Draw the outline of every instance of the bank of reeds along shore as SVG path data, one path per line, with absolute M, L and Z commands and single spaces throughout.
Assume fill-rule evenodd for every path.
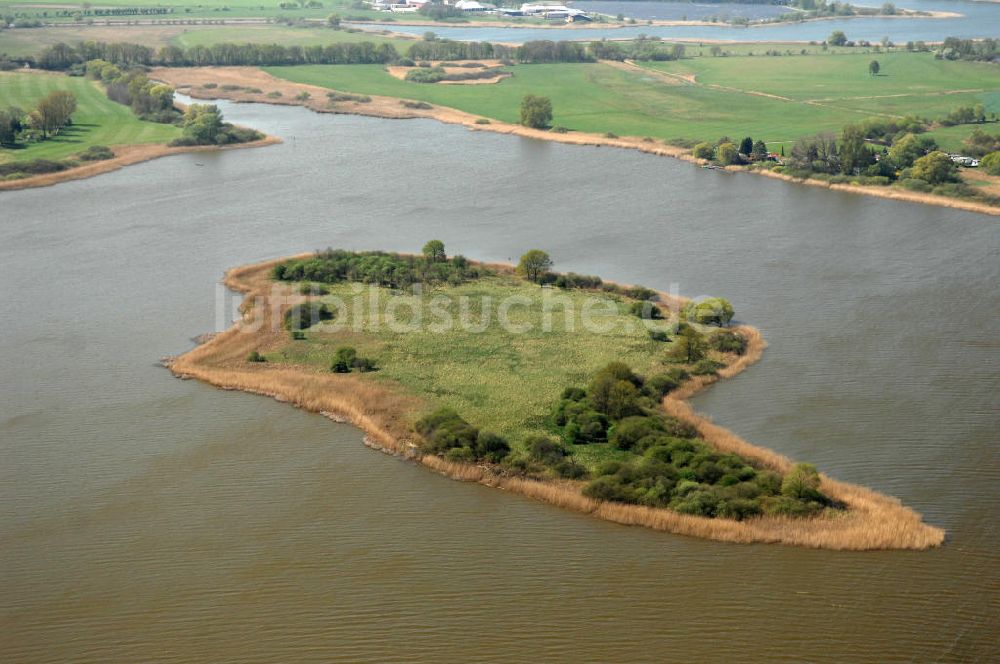
M 613 522 L 721 541 L 741 543 L 780 543 L 813 548 L 847 550 L 925 549 L 942 544 L 945 531 L 923 523 L 920 515 L 893 498 L 865 488 L 822 476 L 821 490 L 847 509 L 826 511 L 822 516 L 811 518 L 761 517 L 742 521 L 686 515 L 664 509 L 593 500 L 581 494 L 582 483 L 565 480 L 542 481 L 510 475 L 498 467 L 448 461 L 437 456 L 420 454 L 411 425 L 430 406 L 422 400 L 353 374 L 336 374 L 308 367 L 246 362 L 249 352 L 277 348 L 285 341 L 280 325 L 270 324 L 275 313 L 268 301 L 275 284 L 269 278 L 271 268 L 278 260 L 229 270 L 225 285 L 244 294 L 253 311 L 245 311 L 246 318 L 255 317 L 255 325 L 243 321 L 168 363 L 176 376 L 198 379 L 221 388 L 266 395 L 359 427 L 366 433 L 366 443 L 385 452 L 409 458 L 448 477 L 488 485 Z M 695 426 L 705 441 L 721 450 L 739 454 L 769 468 L 786 472 L 792 465 L 786 457 L 750 443 L 694 411 L 685 399 L 717 380 L 732 377 L 760 359 L 766 344 L 757 330 L 743 325 L 738 330 L 750 340 L 746 354 L 714 377 L 703 377 L 690 381 L 663 400 L 665 412 Z M 288 306 L 300 297 L 290 286 L 278 286 Z

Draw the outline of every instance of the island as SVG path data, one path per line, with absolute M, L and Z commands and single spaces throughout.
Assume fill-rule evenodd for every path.
M 839 550 L 924 549 L 940 545 L 945 535 L 897 500 L 820 474 L 816 468 L 754 445 L 696 413 L 686 399 L 721 379 L 733 377 L 761 358 L 766 344 L 755 327 L 734 323 L 735 308 L 722 297 L 692 301 L 642 286 L 612 283 L 595 276 L 556 272 L 549 254 L 529 249 L 516 265 L 477 262 L 445 252 L 444 243 L 432 239 L 417 255 L 370 251 L 327 250 L 231 269 L 224 284 L 244 295 L 242 318 L 232 327 L 166 364 L 177 377 L 197 379 L 222 388 L 265 395 L 361 428 L 369 446 L 410 459 L 451 478 L 481 483 L 613 522 L 729 542 L 776 543 Z

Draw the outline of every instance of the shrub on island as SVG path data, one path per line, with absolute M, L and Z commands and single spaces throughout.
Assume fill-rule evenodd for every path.
M 330 307 L 324 303 L 312 301 L 294 305 L 285 312 L 284 317 L 284 328 L 290 330 L 303 330 L 324 321 L 331 320 L 335 317 L 336 312 L 330 309 Z
M 679 385 L 688 374 L 676 367 L 647 381 L 622 363 L 611 363 L 595 375 L 587 389 L 568 387 L 553 410 L 551 423 L 567 443 L 578 444 L 606 442 L 629 460 L 610 460 L 597 465 L 595 475 L 582 492 L 595 500 L 629 503 L 668 509 L 699 516 L 740 520 L 761 514 L 812 515 L 830 505 L 819 489 L 819 477 L 812 465 L 800 464 L 784 477 L 734 454 L 720 453 L 698 437 L 698 429 L 655 408 L 656 400 Z M 529 459 L 550 467 L 563 477 L 560 467 L 570 450 L 545 437 L 531 437 L 527 442 Z
M 412 256 L 381 252 L 356 252 L 328 249 L 307 258 L 293 259 L 277 264 L 272 270 L 271 277 L 280 281 L 307 281 L 322 284 L 329 284 L 350 281 L 373 284 L 391 288 L 404 288 L 416 283 L 460 283 L 488 273 L 484 268 L 471 265 L 467 259 L 456 255 L 449 259 L 443 255 L 444 249 L 442 243 L 441 248 L 442 257 Z
M 350 373 L 355 369 L 362 373 L 376 371 L 378 367 L 372 358 L 359 357 L 354 347 L 339 347 L 331 364 L 330 370 L 335 373 Z
M 510 448 L 506 440 L 496 434 L 486 431 L 481 431 L 463 419 L 457 412 L 450 408 L 440 408 L 417 421 L 413 429 L 422 437 L 420 448 L 426 453 L 442 455 L 452 460 L 482 460 L 497 463 L 505 459 L 510 454 Z

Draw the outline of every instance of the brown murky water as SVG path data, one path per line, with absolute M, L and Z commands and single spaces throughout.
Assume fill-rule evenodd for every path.
M 89 181 L 0 195 L 0 284 L 4 284 L 0 355 L 0 657 L 5 662 L 653 661 L 988 662 L 1000 652 L 998 400 L 1000 237 L 996 218 L 845 195 L 756 178 L 703 172 L 686 164 L 614 150 L 557 146 L 438 125 L 310 115 L 299 109 L 242 106 L 226 108 L 228 115 L 287 137 L 286 144 L 264 150 L 169 158 Z M 763 362 L 697 399 L 696 406 L 745 436 L 846 479 L 898 496 L 950 533 L 944 548 L 922 553 L 842 553 L 706 542 L 609 524 L 476 485 L 464 485 L 362 447 L 358 431 L 269 400 L 172 379 L 155 361 L 189 347 L 191 337 L 216 327 L 216 283 L 226 267 L 327 245 L 413 251 L 431 236 L 474 258 L 506 260 L 533 246 L 548 249 L 563 269 L 734 300 L 740 318 L 761 327 L 771 344 Z

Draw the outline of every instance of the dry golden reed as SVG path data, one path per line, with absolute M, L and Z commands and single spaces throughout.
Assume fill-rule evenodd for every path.
M 945 531 L 923 523 L 920 515 L 896 500 L 865 488 L 822 476 L 822 491 L 848 508 L 841 512 L 829 512 L 817 518 L 760 517 L 743 521 L 685 515 L 669 510 L 591 500 L 580 493 L 582 482 L 542 481 L 504 475 L 490 467 L 449 461 L 433 455 L 420 455 L 411 436 L 413 417 L 427 406 L 419 399 L 350 375 L 340 375 L 307 368 L 245 362 L 249 351 L 276 348 L 283 342 L 280 326 L 272 326 L 267 299 L 271 288 L 270 269 L 278 260 L 229 270 L 224 281 L 228 287 L 248 295 L 245 302 L 260 301 L 264 320 L 252 334 L 240 330 L 241 323 L 170 362 L 170 369 L 178 376 L 196 378 L 216 386 L 270 396 L 310 411 L 337 416 L 364 430 L 367 444 L 392 454 L 415 458 L 429 468 L 456 480 L 477 482 L 624 525 L 640 526 L 679 534 L 737 543 L 780 543 L 816 548 L 849 550 L 924 549 L 942 544 Z M 787 470 L 792 463 L 786 457 L 752 444 L 694 412 L 685 399 L 720 378 L 732 377 L 760 358 L 766 345 L 758 330 L 745 326 L 737 329 L 749 339 L 747 353 L 719 372 L 719 377 L 697 377 L 663 400 L 664 409 L 671 415 L 692 424 L 709 444 L 724 452 L 733 452 L 778 470 Z M 293 303 L 297 295 L 288 287 L 284 292 Z M 494 266 L 508 271 L 510 266 Z

